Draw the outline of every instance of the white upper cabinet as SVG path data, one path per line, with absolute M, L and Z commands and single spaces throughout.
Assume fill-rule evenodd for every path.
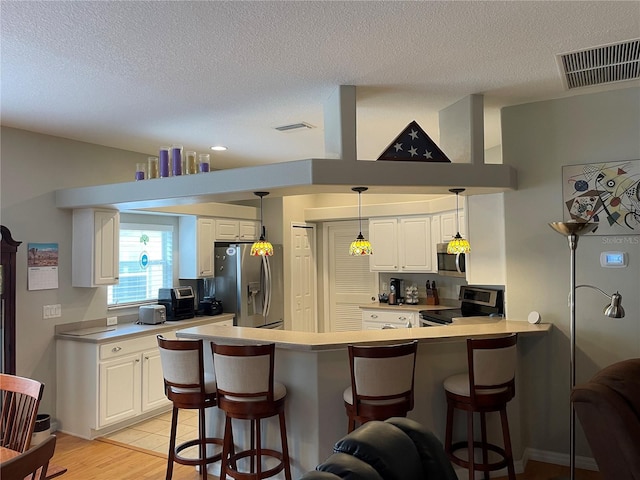
M 215 240 L 220 241 L 227 241 L 231 242 L 236 241 L 255 241 L 258 237 L 259 224 L 255 221 L 245 220 L 221 219 L 216 219 L 216 233 Z
M 429 272 L 433 271 L 433 265 L 432 261 L 434 248 L 431 238 L 431 217 L 409 217 L 407 218 L 400 218 L 399 229 L 399 249 L 400 271 L 411 272 Z
M 179 278 L 192 279 L 214 276 L 214 263 L 213 256 L 215 236 L 216 221 L 212 218 L 204 217 L 184 216 L 179 219 Z
M 372 247 L 373 253 L 369 258 L 371 271 L 398 271 L 399 267 L 398 240 L 398 222 L 396 218 L 381 218 L 379 219 L 373 219 L 369 221 L 369 234 Z
M 433 272 L 433 256 L 434 246 L 431 235 L 431 216 L 419 217 L 382 218 L 371 219 L 369 223 L 369 230 L 370 240 L 372 244 L 373 254 L 370 258 L 370 271 L 402 272 Z
M 119 214 L 118 210 L 100 209 L 78 209 L 73 211 L 72 224 L 72 287 L 93 287 L 117 284 L 119 279 L 119 243 L 120 227 Z

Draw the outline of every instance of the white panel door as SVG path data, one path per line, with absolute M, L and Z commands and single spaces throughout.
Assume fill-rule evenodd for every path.
M 291 330 L 310 332 L 317 332 L 317 303 L 316 294 L 317 290 L 316 245 L 316 234 L 315 225 L 294 225 L 291 228 L 292 301 L 292 319 Z
M 334 222 L 325 224 L 327 243 L 326 256 L 327 260 L 328 304 L 325 310 L 328 314 L 325 320 L 325 331 L 345 331 L 362 329 L 362 317 L 360 305 L 370 304 L 372 297 L 377 299 L 378 281 L 378 275 L 369 269 L 369 256 L 349 256 L 349 245 L 357 237 L 359 227 L 358 222 L 349 221 L 347 222 Z M 363 234 L 367 239 L 368 231 L 368 223 L 363 223 Z

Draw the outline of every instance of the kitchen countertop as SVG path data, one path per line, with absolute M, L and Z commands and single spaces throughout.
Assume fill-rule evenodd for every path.
M 460 305 L 444 304 L 435 305 L 419 304 L 413 304 L 391 305 L 384 303 L 375 302 L 373 303 L 358 305 L 362 309 L 368 309 L 391 310 L 395 311 L 400 310 L 415 312 L 423 310 L 435 311 L 444 310 L 456 309 L 460 308 Z
M 216 323 L 234 318 L 234 314 L 223 314 L 214 316 L 204 316 L 176 321 L 168 321 L 164 323 L 151 325 L 134 323 L 124 323 L 111 326 L 101 325 L 95 325 L 95 322 L 87 322 L 88 327 L 83 325 L 83 328 L 77 328 L 78 325 L 70 326 L 71 330 L 56 331 L 55 338 L 95 344 L 105 343 L 149 335 L 153 335 L 184 328 L 211 325 Z
M 445 326 L 423 327 L 319 333 L 221 326 L 217 327 L 209 325 L 180 329 L 177 333 L 177 337 L 192 338 L 202 338 L 224 342 L 275 343 L 278 348 L 302 351 L 316 351 L 342 349 L 350 344 L 399 342 L 417 339 L 419 343 L 460 341 L 472 336 L 499 335 L 517 333 L 521 335 L 543 334 L 551 330 L 552 324 L 531 324 L 526 321 L 481 316 L 454 318 L 453 324 Z

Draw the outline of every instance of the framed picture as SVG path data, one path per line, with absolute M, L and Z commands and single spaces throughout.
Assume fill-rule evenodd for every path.
M 613 235 L 640 234 L 640 160 L 623 161 L 566 166 L 562 166 L 563 196 L 564 205 L 563 212 L 564 221 L 572 220 L 585 222 L 589 221 L 598 223 L 598 227 L 590 234 L 599 235 Z

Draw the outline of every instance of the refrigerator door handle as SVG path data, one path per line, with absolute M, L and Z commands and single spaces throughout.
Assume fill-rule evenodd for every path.
M 265 282 L 264 304 L 263 307 L 263 314 L 266 323 L 270 309 L 271 303 L 271 293 L 272 289 L 271 280 L 272 282 L 271 273 L 271 268 L 270 263 L 268 257 L 264 256 L 262 258 L 264 270 Z

